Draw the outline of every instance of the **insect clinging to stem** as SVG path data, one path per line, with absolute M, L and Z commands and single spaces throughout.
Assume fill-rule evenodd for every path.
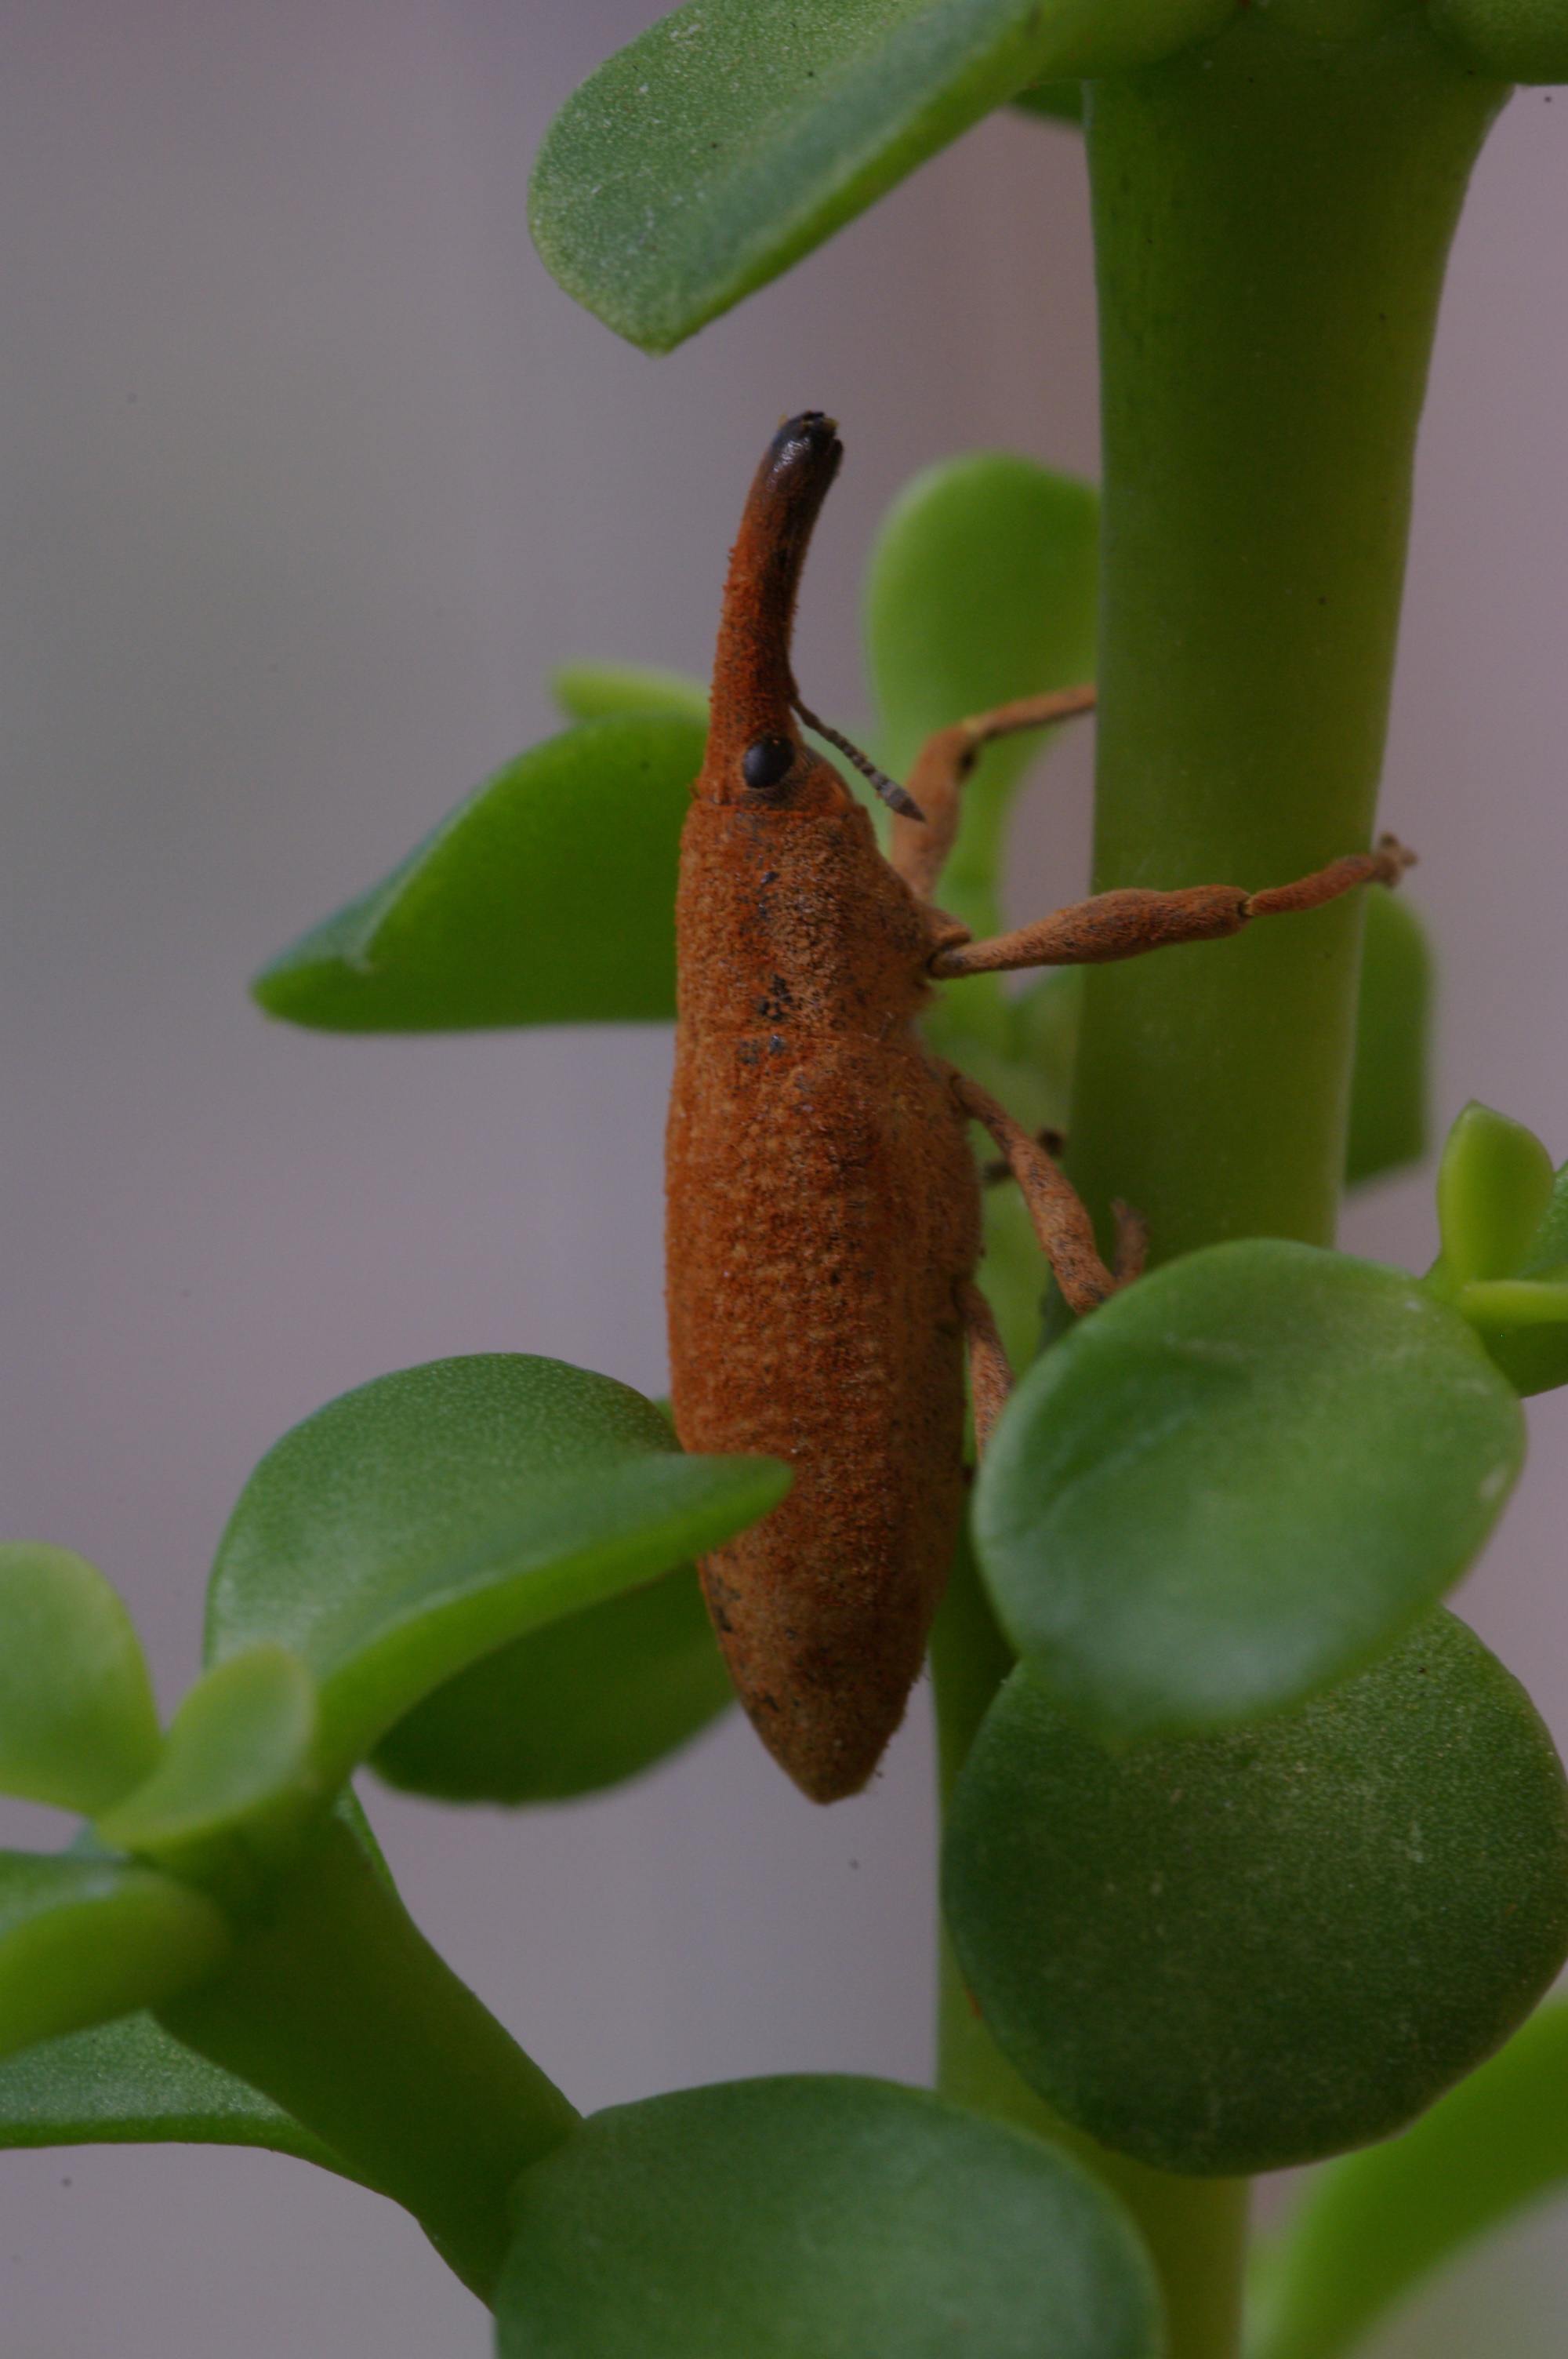
M 1088 1213 L 1050 1152 L 983 1089 L 923 1046 L 915 1025 L 935 983 L 984 972 L 1119 960 L 1166 945 L 1224 939 L 1260 918 L 1310 909 L 1367 882 L 1396 883 L 1411 856 L 1393 840 L 1259 894 L 1227 886 L 1107 892 L 990 940 L 976 941 L 932 899 L 956 834 L 963 779 L 985 743 L 1089 710 L 1091 686 L 1026 699 L 941 730 L 924 745 L 903 789 L 806 712 L 791 669 L 793 613 L 809 538 L 843 453 L 833 419 L 807 410 L 781 426 L 755 473 L 730 563 L 717 651 L 707 753 L 683 832 L 677 906 L 677 1048 L 667 1133 L 667 1282 L 674 1415 L 684 1447 L 773 1453 L 794 1467 L 791 1493 L 762 1522 L 708 1554 L 699 1571 L 734 1684 L 764 1743 L 808 1797 L 828 1802 L 862 1788 L 900 1722 L 919 1668 L 962 1515 L 966 1353 L 981 1447 L 1011 1381 L 975 1270 L 980 1249 L 979 1180 L 968 1126 L 979 1122 L 1011 1168 L 1065 1301 L 1088 1312 L 1141 1266 L 1140 1223 L 1122 1209 L 1116 1269 L 1102 1261 Z M 890 854 L 882 857 L 867 811 L 801 733 L 804 722 L 846 750 L 894 809 Z

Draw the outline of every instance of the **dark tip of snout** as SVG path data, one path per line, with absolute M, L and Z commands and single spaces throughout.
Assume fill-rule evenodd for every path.
M 770 447 L 770 473 L 773 479 L 796 474 L 811 478 L 823 472 L 831 476 L 842 456 L 842 446 L 838 440 L 837 421 L 819 410 L 806 410 L 787 419 L 779 426 Z

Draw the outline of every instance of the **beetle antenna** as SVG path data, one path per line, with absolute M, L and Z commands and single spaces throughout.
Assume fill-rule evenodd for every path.
M 797 692 L 792 697 L 793 710 L 804 723 L 844 755 L 890 809 L 903 817 L 924 823 L 925 814 L 904 788 L 878 767 L 848 737 L 826 723 L 803 703 Z

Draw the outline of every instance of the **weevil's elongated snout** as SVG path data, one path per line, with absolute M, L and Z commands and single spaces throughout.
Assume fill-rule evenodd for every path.
M 715 799 L 730 799 L 742 785 L 741 766 L 750 749 L 773 745 L 778 767 L 785 748 L 799 751 L 790 648 L 795 608 L 811 532 L 843 456 L 835 421 L 819 411 L 806 411 L 785 420 L 773 439 L 753 478 L 730 563 L 715 663 L 706 791 Z M 766 756 L 753 753 L 752 769 L 767 770 Z

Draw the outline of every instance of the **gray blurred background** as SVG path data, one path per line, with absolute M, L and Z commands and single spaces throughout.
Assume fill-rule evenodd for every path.
M 543 678 L 557 659 L 594 654 L 705 669 L 735 506 L 762 439 L 786 408 L 834 408 L 850 451 L 808 579 L 801 675 L 823 710 L 857 711 L 856 582 L 877 513 L 914 467 L 963 446 L 1005 444 L 1087 473 L 1096 465 L 1091 297 L 1081 155 L 1072 134 L 997 117 L 779 286 L 664 362 L 634 354 L 558 293 L 526 242 L 525 174 L 549 114 L 593 61 L 658 13 L 652 0 L 10 1 L 0 14 L 0 213 L 5 231 L 4 731 L 3 1528 L 87 1552 L 130 1597 L 169 1701 L 194 1671 L 204 1564 L 249 1466 L 290 1421 L 370 1375 L 453 1352 L 522 1347 L 661 1387 L 659 1143 L 669 1041 L 656 1029 L 355 1043 L 270 1027 L 246 1002 L 245 976 L 299 929 L 379 874 L 463 791 L 552 723 Z M 920 1701 L 872 1795 L 824 1814 L 801 1802 L 732 1723 L 659 1775 L 609 1800 L 518 1820 L 369 1799 L 414 1912 L 580 2105 L 760 2070 L 848 2067 L 918 2079 L 928 2071 L 932 1900 L 927 1717 Z M 1457 252 L 1429 410 L 1385 810 L 1423 854 L 1415 889 L 1444 951 L 1442 1114 L 1481 1093 L 1567 1150 L 1568 808 L 1558 777 L 1568 717 L 1568 315 L 1563 303 L 1568 96 L 1519 96 L 1485 157 Z M 0 2348 L 5 2359 L 278 2359 L 481 2358 L 486 2321 L 389 2206 L 276 2157 L 175 2150 L 0 2156 Z M 1568 1732 L 1564 1408 L 1539 1407 L 1532 1476 L 1464 1608 Z M 1562 2218 L 1543 2214 L 1444 2284 L 1382 2351 L 1559 2353 Z M 1083 888 L 1088 748 L 1063 752 L 1024 823 L 1013 891 L 1020 916 Z M 1433 1242 L 1425 1180 L 1357 1206 L 1348 1241 L 1421 1266 Z M 36 1840 L 45 1815 L 16 1810 L 0 1835 Z

